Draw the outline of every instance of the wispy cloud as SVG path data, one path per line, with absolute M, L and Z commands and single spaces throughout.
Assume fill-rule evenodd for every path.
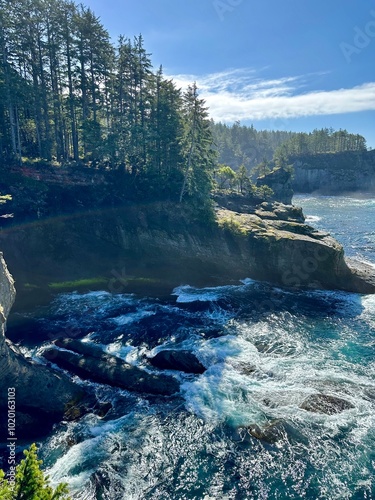
M 232 122 L 238 120 L 260 120 L 281 118 L 285 119 L 301 117 L 350 113 L 364 111 L 375 110 L 375 82 L 370 82 L 351 88 L 343 88 L 332 90 L 305 91 L 308 77 L 299 76 L 268 80 L 258 78 L 256 71 L 243 69 L 236 69 L 217 73 L 200 76 L 190 75 L 176 75 L 172 77 L 177 85 L 183 88 L 196 80 L 202 98 L 206 101 L 211 116 L 215 121 Z

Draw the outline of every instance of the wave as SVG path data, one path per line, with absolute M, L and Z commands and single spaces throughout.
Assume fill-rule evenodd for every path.
M 132 323 L 136 322 L 144 318 L 146 318 L 152 316 L 156 314 L 156 311 L 142 310 L 141 310 L 134 313 L 130 313 L 113 318 L 110 318 L 112 322 L 119 326 L 128 325 Z
M 322 218 L 318 216 L 311 215 L 307 215 L 306 218 L 305 222 L 309 224 L 317 223 L 318 222 L 322 220 Z

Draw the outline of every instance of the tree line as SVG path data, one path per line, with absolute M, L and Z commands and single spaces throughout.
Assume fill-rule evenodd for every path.
M 323 153 L 335 153 L 347 151 L 367 151 L 366 142 L 364 136 L 349 133 L 345 130 L 334 131 L 333 129 L 327 129 L 315 130 L 310 133 L 301 133 L 273 130 L 256 130 L 253 125 L 249 126 L 241 125 L 238 121 L 232 125 L 210 122 L 216 148 L 218 153 L 219 163 L 228 165 L 237 172 L 243 164 L 248 172 L 262 170 L 264 165 L 268 166 L 275 158 L 280 157 L 286 158 L 309 154 L 313 155 Z
M 162 67 L 155 71 L 141 35 L 131 39 L 121 36 L 116 44 L 111 42 L 108 32 L 91 9 L 68 0 L 0 0 L 0 166 L 31 160 L 60 164 L 85 164 L 93 167 L 124 172 L 132 185 L 140 187 L 151 196 L 178 201 L 189 199 L 201 204 L 208 201 L 219 164 L 229 166 L 235 171 L 241 170 L 241 192 L 245 173 L 263 174 L 275 165 L 274 155 L 285 158 L 302 154 L 316 154 L 326 152 L 359 151 L 366 149 L 366 141 L 362 136 L 329 129 L 316 130 L 309 134 L 280 131 L 263 131 L 236 123 L 230 126 L 212 121 L 194 83 L 183 93 L 171 79 L 164 77 Z
M 303 155 L 315 155 L 325 153 L 360 152 L 367 151 L 366 139 L 362 136 L 358 134 L 353 134 L 341 129 L 337 131 L 331 128 L 324 128 L 319 130 L 317 129 L 310 133 L 294 133 L 291 138 L 282 145 L 279 149 L 282 153 L 289 157 Z
M 199 98 L 197 86 L 193 84 L 183 93 L 172 81 L 164 77 L 162 68 L 154 72 L 141 35 L 131 39 L 121 36 L 116 46 L 111 41 L 108 33 L 91 9 L 67 0 L 0 0 L 0 153 L 2 163 L 21 162 L 22 158 L 35 159 L 58 163 L 83 162 L 92 166 L 123 170 L 136 182 L 147 181 L 154 190 L 160 189 L 166 197 L 181 200 L 186 197 L 204 199 L 210 190 L 212 179 L 211 173 L 216 160 L 208 114 L 203 101 Z

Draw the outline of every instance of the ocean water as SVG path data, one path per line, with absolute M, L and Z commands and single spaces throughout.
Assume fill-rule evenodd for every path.
M 91 384 L 101 401 L 112 401 L 113 409 L 103 418 L 88 414 L 78 422 L 62 423 L 41 444 L 41 454 L 53 482 L 67 481 L 74 499 L 142 500 L 147 499 L 173 500 L 312 499 L 375 499 L 375 296 L 323 291 L 294 292 L 247 279 L 235 286 L 198 289 L 185 284 L 175 289 L 169 299 L 157 299 L 132 295 L 113 295 L 108 291 L 62 294 L 56 297 L 39 321 L 40 339 L 26 349 L 36 358 L 52 336 L 68 335 L 101 345 L 103 349 L 147 370 L 152 370 L 146 358 L 164 348 L 190 349 L 208 369 L 203 375 L 195 376 L 170 371 L 181 383 L 181 393 L 169 398 L 140 395 L 98 384 Z M 309 223 L 336 236 L 351 257 L 375 264 L 375 200 L 334 197 L 297 196 L 293 203 L 303 206 Z M 353 408 L 331 415 L 306 411 L 300 407 L 308 397 L 318 393 L 341 398 L 352 404 Z M 272 443 L 254 438 L 238 429 L 256 425 L 262 429 L 276 421 L 283 423 L 280 439 Z

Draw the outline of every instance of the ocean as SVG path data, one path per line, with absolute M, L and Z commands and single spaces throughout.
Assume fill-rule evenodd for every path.
M 38 343 L 22 348 L 36 358 L 52 336 L 62 334 L 93 343 L 133 364 L 152 370 L 146 358 L 166 348 L 191 350 L 208 370 L 201 376 L 169 371 L 181 381 L 181 393 L 170 398 L 142 395 L 89 382 L 100 400 L 112 402 L 112 409 L 103 419 L 90 413 L 77 422 L 60 423 L 40 445 L 40 455 L 53 483 L 67 482 L 74 499 L 153 500 L 338 499 L 375 499 L 375 297 L 332 291 L 293 291 L 244 278 L 237 285 L 199 289 L 184 283 L 168 297 L 159 299 L 128 294 L 111 294 L 109 290 L 57 295 L 49 307 L 35 313 L 41 334 Z M 295 196 L 294 203 L 303 207 L 308 223 L 333 235 L 342 243 L 348 256 L 375 265 L 375 200 L 340 197 L 301 196 Z M 331 415 L 304 410 L 301 406 L 306 399 L 318 393 L 345 399 L 353 408 Z M 260 440 L 245 432 L 248 427 L 263 429 L 276 422 L 282 427 L 277 440 Z

